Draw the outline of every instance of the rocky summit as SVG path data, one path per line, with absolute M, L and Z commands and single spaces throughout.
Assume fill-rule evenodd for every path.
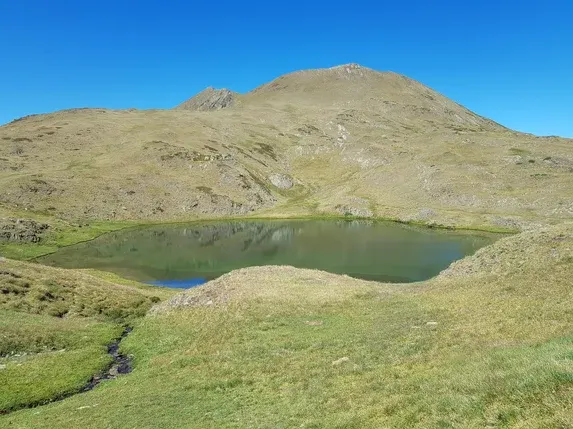
M 216 89 L 212 87 L 209 87 L 175 108 L 180 109 L 199 111 L 208 111 L 217 110 L 229 107 L 233 105 L 238 94 L 235 93 L 226 89 Z
M 7 210 L 39 212 L 71 220 L 174 220 L 255 214 L 268 216 L 350 214 L 456 226 L 480 226 L 521 229 L 562 221 L 573 216 L 573 160 L 570 140 L 556 137 L 539 137 L 510 130 L 469 110 L 413 79 L 391 72 L 379 72 L 353 63 L 331 68 L 293 72 L 280 77 L 245 94 L 209 88 L 175 108 L 167 110 L 137 110 L 77 109 L 27 117 L 0 127 L 0 204 Z

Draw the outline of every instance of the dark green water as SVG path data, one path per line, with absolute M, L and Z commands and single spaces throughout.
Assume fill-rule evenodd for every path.
M 290 265 L 302 268 L 313 268 L 360 278 L 388 282 L 410 282 L 423 280 L 435 276 L 452 262 L 472 253 L 495 240 L 490 236 L 466 234 L 412 227 L 392 223 L 363 221 L 291 220 L 287 221 L 247 221 L 217 222 L 183 225 L 168 225 L 126 230 L 104 235 L 92 241 L 65 248 L 53 254 L 39 259 L 41 263 L 68 268 L 93 268 L 112 272 L 134 280 L 178 287 L 188 287 L 217 277 L 234 269 L 262 265 Z

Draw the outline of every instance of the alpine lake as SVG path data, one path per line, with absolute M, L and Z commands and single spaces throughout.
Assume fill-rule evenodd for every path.
M 407 283 L 425 280 L 435 276 L 455 261 L 469 255 L 499 238 L 493 234 L 444 230 L 412 226 L 390 222 L 351 220 L 263 220 L 217 221 L 186 224 L 176 224 L 131 228 L 103 235 L 91 241 L 63 248 L 56 252 L 38 259 L 43 264 L 66 268 L 89 268 L 112 272 L 129 279 L 160 286 L 187 288 L 199 285 L 234 270 L 251 266 L 282 265 L 322 270 L 368 280 L 397 283 Z

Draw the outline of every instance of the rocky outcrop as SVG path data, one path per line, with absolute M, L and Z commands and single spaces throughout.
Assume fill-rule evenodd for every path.
M 274 173 L 269 176 L 269 181 L 276 187 L 280 189 L 287 190 L 293 187 L 294 185 L 292 178 L 289 176 L 284 174 Z
M 345 206 L 337 206 L 336 209 L 339 214 L 345 216 L 351 216 L 363 218 L 368 218 L 373 217 L 373 212 L 369 209 L 350 206 L 343 205 Z
M 235 104 L 237 93 L 231 91 L 227 89 L 216 89 L 212 87 L 209 87 L 175 108 L 179 109 L 197 111 L 209 111 L 218 110 L 232 106 Z
M 30 219 L 18 219 L 11 218 L 7 219 L 0 219 L 0 242 L 27 242 L 36 243 L 41 241 L 43 235 L 49 227 L 49 224 L 40 223 Z
M 344 216 L 351 216 L 363 218 L 369 218 L 375 215 L 369 207 L 369 203 L 366 199 L 358 197 L 350 197 L 342 204 L 335 205 L 335 209 L 338 214 Z

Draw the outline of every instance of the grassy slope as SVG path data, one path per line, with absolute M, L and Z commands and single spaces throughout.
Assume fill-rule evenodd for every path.
M 153 289 L 141 285 L 112 283 L 115 277 L 107 274 L 90 275 L 86 272 L 57 269 L 29 263 L 5 260 L 0 260 L 0 411 L 48 401 L 55 397 L 78 389 L 109 364 L 111 360 L 107 353 L 107 345 L 120 336 L 126 323 L 135 323 L 136 319 L 144 315 L 153 303 L 169 295 L 169 290 Z
M 45 254 L 52 253 L 63 247 L 81 242 L 90 240 L 104 233 L 128 227 L 137 223 L 135 222 L 117 221 L 113 222 L 97 221 L 77 223 L 65 221 L 46 214 L 22 211 L 0 207 L 0 218 L 23 218 L 30 219 L 50 225 L 50 227 L 43 237 L 41 243 L 0 242 L 0 255 L 8 258 L 22 260 L 29 260 Z
M 399 76 L 362 69 L 339 69 L 293 73 L 243 96 L 238 106 L 214 112 L 172 111 L 114 111 L 99 109 L 66 111 L 32 117 L 0 127 L 0 205 L 75 220 L 117 220 L 170 221 L 257 213 L 261 215 L 326 215 L 344 212 L 346 207 L 371 211 L 375 216 L 453 225 L 521 228 L 543 223 L 556 223 L 571 216 L 573 209 L 568 195 L 573 183 L 573 160 L 570 155 L 571 139 L 541 138 L 510 131 L 472 113 L 419 84 Z M 296 185 L 287 191 L 274 187 L 268 178 L 274 173 L 290 174 Z
M 132 286 L 115 284 L 80 271 L 66 270 L 18 261 L 4 260 L 0 265 L 0 308 L 38 314 L 46 314 L 59 317 L 103 317 L 112 320 L 130 320 L 144 315 L 153 303 L 159 301 L 160 297 L 147 296 L 153 289 L 144 286 L 140 289 Z M 159 294 L 165 291 L 156 289 Z
M 242 269 L 160 305 L 152 315 L 141 320 L 124 347 L 136 356 L 134 373 L 84 394 L 34 410 L 25 410 L 0 418 L 0 422 L 18 427 L 195 427 L 199 428 L 250 427 L 401 428 L 572 427 L 573 345 L 570 280 L 573 273 L 573 225 L 568 224 L 506 238 L 458 263 L 431 281 L 406 286 L 376 284 L 320 272 L 283 267 Z
M 34 315 L 4 310 L 0 310 L 0 364 L 3 368 L 0 372 L 0 410 L 8 410 L 30 404 L 41 403 L 59 395 L 75 390 L 88 382 L 92 376 L 107 366 L 112 361 L 106 352 L 108 343 L 120 336 L 123 328 L 117 324 L 80 318 L 70 319 L 61 319 L 45 315 Z

